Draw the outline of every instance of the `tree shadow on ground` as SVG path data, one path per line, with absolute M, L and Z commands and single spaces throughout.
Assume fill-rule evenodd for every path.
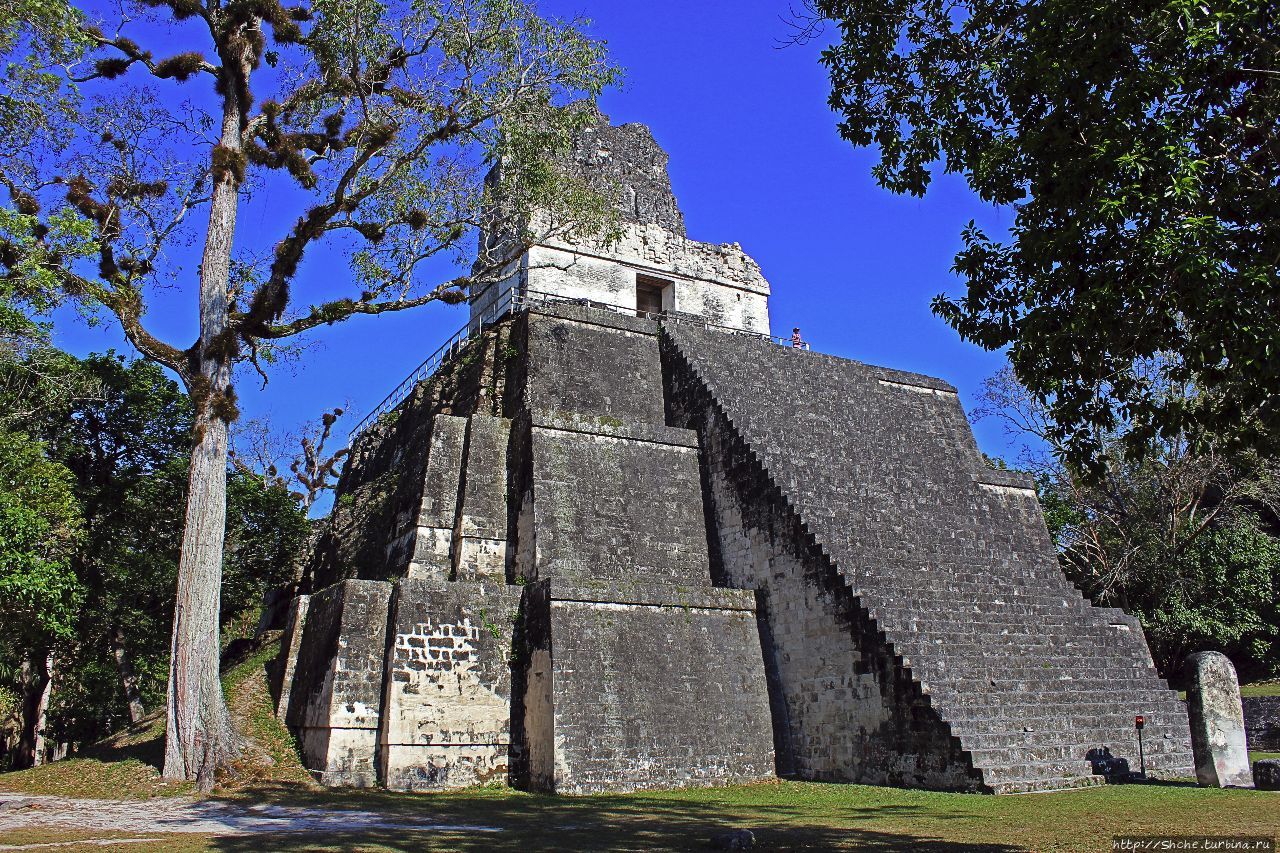
M 281 853 L 333 851 L 460 851 L 518 851 L 522 852 L 578 850 L 603 851 L 671 850 L 676 851 L 701 851 L 719 849 L 710 838 L 726 831 L 723 827 L 708 826 L 694 833 L 666 831 L 662 826 L 638 833 L 628 826 L 602 832 L 586 832 L 579 828 L 544 832 L 545 837 L 532 841 L 519 832 L 461 834 L 455 833 L 384 830 L 339 834 L 294 833 L 251 836 L 220 837 L 212 840 L 211 849 L 233 853 L 262 853 L 265 849 Z M 770 827 L 753 827 L 756 850 L 781 851 L 857 850 L 872 853 L 1020 853 L 1022 848 L 1000 845 L 969 844 L 872 831 L 813 826 Z
M 362 850 L 414 851 L 423 850 L 490 851 L 594 850 L 713 850 L 712 838 L 744 828 L 755 834 L 757 850 L 817 850 L 920 851 L 927 853 L 1014 853 L 1021 848 L 1000 844 L 961 843 L 914 835 L 905 828 L 900 834 L 887 827 L 859 828 L 858 824 L 881 820 L 908 822 L 928 810 L 899 804 L 829 811 L 830 825 L 815 821 L 812 804 L 725 804 L 656 796 L 613 795 L 573 798 L 477 791 L 467 797 L 395 795 L 377 791 L 351 793 L 350 798 L 278 787 L 250 792 L 253 801 L 330 811 L 345 809 L 374 812 L 389 820 L 417 821 L 446 826 L 492 827 L 498 831 L 423 831 L 410 828 L 383 828 L 337 833 L 321 831 L 221 837 L 212 842 L 213 849 L 235 853 L 256 853 L 268 849 L 275 851 Z
M 1143 787 L 1166 788 L 1196 788 L 1200 787 L 1196 780 L 1181 778 L 1172 779 L 1154 778 L 1140 779 L 1117 781 L 1108 781 L 1112 785 L 1129 785 Z
M 158 772 L 162 769 L 164 757 L 164 734 L 163 711 L 157 711 L 145 717 L 139 722 L 109 738 L 85 748 L 78 756 L 108 763 L 135 760 L 152 767 Z

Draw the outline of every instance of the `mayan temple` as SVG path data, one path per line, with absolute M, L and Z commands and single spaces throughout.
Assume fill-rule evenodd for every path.
M 642 125 L 613 126 L 603 117 L 578 140 L 570 167 L 616 192 L 623 237 L 604 246 L 546 242 L 510 258 L 506 276 L 471 296 L 471 325 L 423 366 L 355 438 L 332 513 L 289 614 L 279 667 L 279 712 L 299 738 L 308 769 L 325 784 L 429 791 L 501 781 L 533 790 L 571 794 L 793 778 L 998 793 L 1095 785 L 1140 768 L 1134 715 L 1144 715 L 1145 768 L 1152 777 L 1192 774 L 1187 711 L 1156 671 L 1138 621 L 1119 610 L 1092 606 L 1063 575 L 1030 480 L 984 464 L 954 387 L 944 381 L 809 351 L 769 337 L 769 284 L 741 247 L 690 241 L 666 174 L 667 156 Z

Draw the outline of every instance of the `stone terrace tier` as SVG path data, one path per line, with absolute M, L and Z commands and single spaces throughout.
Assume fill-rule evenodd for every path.
M 779 754 L 799 775 L 869 780 L 894 776 L 872 757 L 893 722 L 866 711 L 869 694 L 885 693 L 885 678 L 853 678 L 877 657 L 888 656 L 899 677 L 912 684 L 898 713 L 924 714 L 920 725 L 942 724 L 959 744 L 986 791 L 1022 791 L 1090 784 L 1140 764 L 1133 716 L 1146 715 L 1145 762 L 1149 776 L 1188 775 L 1192 763 L 1185 706 L 1157 675 L 1138 622 L 1118 610 L 1093 607 L 1063 575 L 1030 481 L 985 466 L 953 388 L 938 380 L 678 324 L 667 324 L 663 338 L 671 424 L 699 429 L 718 543 L 713 543 L 713 570 L 727 584 L 765 592 L 783 698 L 782 712 L 793 743 Z M 864 637 L 860 649 L 847 650 L 853 672 L 829 672 L 799 659 L 806 652 L 835 656 L 840 644 L 818 625 L 790 617 L 807 584 L 810 610 L 824 608 Z M 853 743 L 829 743 L 816 755 L 810 745 L 836 720 L 855 727 Z M 812 684 L 834 687 L 847 709 L 805 701 Z M 952 788 L 945 775 L 928 777 L 926 756 L 916 756 L 918 783 Z

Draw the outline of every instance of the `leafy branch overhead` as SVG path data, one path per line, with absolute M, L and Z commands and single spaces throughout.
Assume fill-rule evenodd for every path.
M 600 45 L 583 37 L 573 23 L 546 22 L 521 0 L 395 3 L 323 0 L 288 7 L 274 0 L 203 3 L 193 0 L 146 0 L 146 5 L 204 33 L 210 49 L 166 54 L 68 6 L 25 25 L 11 46 L 44 75 L 42 88 L 7 84 L 5 117 L 40 102 L 43 124 L 20 148 L 0 155 L 0 179 L 12 203 L 0 225 L 0 268 L 10 278 L 109 308 L 137 349 L 193 382 L 200 358 L 252 359 L 269 343 L 356 315 L 377 315 L 435 301 L 461 302 L 468 286 L 495 276 L 505 258 L 471 254 L 487 193 L 523 201 L 515 222 L 533 223 L 532 210 L 541 210 L 540 233 L 520 232 L 528 243 L 550 232 L 595 232 L 606 225 L 609 207 L 554 171 L 551 160 L 586 114 L 556 107 L 576 97 L 591 97 L 616 76 Z M 225 306 L 226 324 L 217 338 L 183 346 L 162 340 L 145 323 L 148 288 L 179 277 L 173 247 L 190 241 L 203 225 L 193 213 L 210 204 L 215 185 L 227 183 L 249 198 L 276 175 L 285 176 L 310 200 L 295 218 L 272 216 L 280 229 L 273 253 Z M 308 253 L 323 242 L 344 250 L 351 266 L 351 293 L 332 295 L 329 276 L 320 282 L 323 300 L 298 292 L 298 271 Z M 434 259 L 474 262 L 463 276 L 424 281 L 423 265 Z M 501 181 L 486 187 L 482 179 L 489 163 L 504 162 Z M 172 99 L 195 87 L 181 111 Z M 39 48 L 46 41 L 61 45 L 59 56 Z M 198 108 L 211 97 L 226 110 Z
M 923 195 L 937 169 L 962 175 L 983 201 L 1014 207 L 1008 238 L 968 225 L 955 265 L 967 292 L 935 299 L 933 309 L 965 338 L 991 350 L 1007 347 L 1019 380 L 1052 410 L 1055 439 L 1073 463 L 1100 472 L 1107 435 L 1122 432 L 1130 455 L 1141 458 L 1155 444 L 1186 434 L 1199 443 L 1274 453 L 1280 445 L 1280 210 L 1280 25 L 1272 4 L 1254 0 L 1165 0 L 1155 3 L 1054 0 L 922 0 L 888 5 L 870 0 L 821 0 L 796 22 L 800 39 L 814 37 L 817 17 L 835 25 L 839 39 L 822 53 L 843 138 L 880 151 L 874 177 L 893 192 Z M 1163 380 L 1191 384 L 1196 393 L 1178 398 L 1162 394 Z M 1142 369 L 1155 358 L 1163 364 L 1161 382 Z

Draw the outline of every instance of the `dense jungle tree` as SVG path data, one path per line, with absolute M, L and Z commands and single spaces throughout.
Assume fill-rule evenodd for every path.
M 84 591 L 70 567 L 71 558 L 81 535 L 81 518 L 67 469 L 46 457 L 42 443 L 24 434 L 0 430 L 0 678 L 17 687 L 21 725 L 16 757 L 17 766 L 29 766 L 38 760 L 42 721 L 46 715 L 53 678 L 59 665 L 56 648 L 73 637 L 76 614 L 84 600 Z
M 0 279 L 0 694 L 5 694 L 13 729 L 4 739 L 13 762 L 23 767 L 38 761 L 42 719 L 46 716 L 53 678 L 59 663 L 57 652 L 73 637 L 75 617 L 85 594 L 74 573 L 72 559 L 82 540 L 83 519 L 70 471 L 47 455 L 42 426 L 61 416 L 71 400 L 95 390 L 74 359 L 51 345 L 47 326 L 35 319 L 36 313 L 49 307 L 51 297 L 37 286 L 27 288 Z
M 991 351 L 1006 347 L 1020 383 L 1051 409 L 1054 442 L 1075 466 L 1101 476 L 1120 438 L 1131 459 L 1178 440 L 1275 455 L 1280 446 L 1280 65 L 1280 16 L 1267 0 L 1034 0 L 903 0 L 814 0 L 797 23 L 802 40 L 831 25 L 836 37 L 822 53 L 841 135 L 853 144 L 878 148 L 877 182 L 895 192 L 923 195 L 935 170 L 961 174 L 980 199 L 1015 211 L 1009 235 L 988 235 L 970 222 L 954 267 L 967 283 L 964 295 L 937 297 L 933 309 L 965 338 Z M 1197 394 L 1170 397 L 1161 393 L 1166 381 L 1195 387 Z M 1159 355 L 1159 376 L 1145 369 Z
M 5 452 L 0 483 L 0 586 L 6 594 L 0 650 L 0 683 L 21 699 L 16 716 L 22 734 L 15 758 L 21 766 L 34 761 L 37 736 L 43 733 L 53 742 L 74 746 L 90 743 L 140 719 L 163 702 L 167 675 L 173 594 L 178 569 L 192 412 L 188 397 L 156 364 L 106 354 L 79 361 L 44 344 L 27 348 L 34 365 L 15 358 L 0 361 L 0 403 L 11 416 L 0 434 Z M 256 473 L 236 469 L 228 474 L 227 546 L 224 560 L 220 623 L 253 626 L 264 593 L 290 581 L 295 556 L 309 529 L 300 500 L 279 483 L 267 483 Z M 55 384 L 32 381 L 33 372 Z M 53 392 L 69 388 L 76 394 L 60 396 Z M 54 374 L 51 364 L 71 374 Z
M 169 649 L 173 593 L 177 576 L 193 411 L 188 395 L 154 363 L 107 354 L 81 361 L 81 371 L 92 379 L 97 393 L 70 403 L 64 414 L 45 423 L 49 455 L 73 473 L 73 490 L 83 511 L 84 535 L 71 560 L 76 576 L 87 596 L 75 622 L 74 642 L 68 646 L 51 717 L 61 742 L 88 743 L 118 729 L 123 722 L 136 722 L 163 700 Z M 264 486 L 259 476 L 243 471 L 230 471 L 228 482 L 227 545 L 224 555 L 220 624 L 253 618 L 265 591 L 288 582 L 296 553 L 309 528 L 297 498 L 280 486 Z
M 0 145 L 0 182 L 9 194 L 0 227 L 0 271 L 25 287 L 47 287 L 112 315 L 135 348 L 179 377 L 191 397 L 193 424 L 167 698 L 166 778 L 194 779 L 204 788 L 237 749 L 218 679 L 218 628 L 226 514 L 228 424 L 237 419 L 236 365 L 263 366 L 282 341 L 356 315 L 372 315 L 463 298 L 466 285 L 494 274 L 494 259 L 481 255 L 463 277 L 429 265 L 439 258 L 461 260 L 480 218 L 485 163 L 503 159 L 499 191 L 521 212 L 538 208 L 543 231 L 592 232 L 607 216 L 605 203 L 556 173 L 550 159 L 585 113 L 554 108 L 574 98 L 593 96 L 614 77 L 601 45 L 584 37 L 576 24 L 543 20 L 526 0 L 305 0 L 288 7 L 275 0 L 142 0 L 109 5 L 65 0 L 10 0 L 0 7 L 10 77 L 0 90 L 1 122 L 20 132 Z M 199 323 L 195 342 L 162 340 L 147 317 L 159 285 L 177 286 Z M 274 231 L 261 257 L 253 252 L 255 238 L 236 229 L 241 208 L 263 203 L 257 190 L 274 189 L 266 223 Z M 351 271 L 345 282 L 302 274 L 304 255 L 329 250 L 347 253 Z M 185 264 L 184 245 L 199 250 L 199 265 Z

